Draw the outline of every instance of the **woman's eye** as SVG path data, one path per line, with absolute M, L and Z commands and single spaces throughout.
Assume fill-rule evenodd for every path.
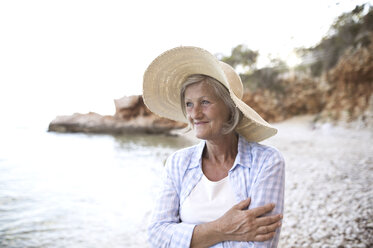
M 191 107 L 192 105 L 192 103 L 191 102 L 187 102 L 185 103 L 186 107 Z
M 206 105 L 210 103 L 210 102 L 206 100 L 202 100 L 201 104 L 202 103 L 204 105 Z

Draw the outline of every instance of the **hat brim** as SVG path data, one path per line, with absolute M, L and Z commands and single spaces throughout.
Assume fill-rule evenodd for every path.
M 240 99 L 233 91 L 229 83 L 227 78 L 231 78 L 227 73 L 227 66 L 223 67 L 216 57 L 207 51 L 196 47 L 177 47 L 163 53 L 152 62 L 144 73 L 143 86 L 143 96 L 144 102 L 149 109 L 157 115 L 177 121 L 186 123 L 188 122 L 182 111 L 180 99 L 180 93 L 182 86 L 188 76 L 195 74 L 203 74 L 214 78 L 223 84 L 229 91 L 232 99 L 235 103 L 239 110 L 243 113 L 243 117 L 235 130 L 248 140 L 257 142 L 263 140 L 276 134 L 277 130 L 264 120 L 259 114 Z M 233 69 L 231 73 L 235 73 Z

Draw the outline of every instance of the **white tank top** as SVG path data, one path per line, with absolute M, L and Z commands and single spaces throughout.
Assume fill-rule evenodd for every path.
M 212 221 L 217 219 L 230 209 L 235 203 L 236 205 L 235 195 L 229 181 L 228 176 L 217 182 L 210 181 L 204 174 L 201 179 L 195 187 L 190 194 L 184 201 L 180 208 L 180 218 L 182 222 L 194 224 L 199 224 Z

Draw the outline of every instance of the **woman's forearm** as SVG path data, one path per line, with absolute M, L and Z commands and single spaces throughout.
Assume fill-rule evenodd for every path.
M 217 243 L 224 241 L 223 235 L 219 232 L 217 227 L 217 223 L 218 222 L 215 221 L 211 222 L 205 223 L 195 226 L 193 233 L 190 247 L 193 248 L 203 248 L 212 246 Z
M 195 226 L 192 236 L 190 247 L 199 248 L 209 247 L 217 243 L 225 241 L 242 241 L 246 242 L 253 241 L 263 241 L 271 239 L 274 235 L 276 230 L 280 225 L 281 215 L 266 216 L 262 217 L 265 214 L 271 212 L 275 205 L 273 204 L 268 204 L 257 208 L 246 210 L 250 203 L 250 199 L 247 199 L 235 205 L 217 220 Z

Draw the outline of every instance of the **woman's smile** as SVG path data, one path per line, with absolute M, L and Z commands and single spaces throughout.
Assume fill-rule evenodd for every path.
M 229 116 L 229 112 L 228 108 L 220 98 L 215 94 L 215 90 L 209 85 L 202 81 L 202 82 L 193 84 L 188 86 L 185 91 L 185 105 L 187 116 L 195 131 L 197 138 L 208 140 L 214 139 L 221 136 L 222 132 L 223 126 L 228 120 Z
M 194 125 L 197 126 L 209 123 L 206 121 L 200 121 L 198 122 L 194 122 Z

